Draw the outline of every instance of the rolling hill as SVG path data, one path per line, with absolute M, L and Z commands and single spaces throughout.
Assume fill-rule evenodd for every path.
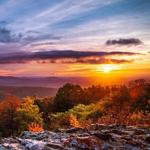
M 21 98 L 27 96 L 35 96 L 35 95 L 39 97 L 48 97 L 53 96 L 55 95 L 57 90 L 56 88 L 42 87 L 23 87 L 7 86 L 0 86 L 0 98 L 2 99 L 4 96 L 9 95 L 14 95 Z

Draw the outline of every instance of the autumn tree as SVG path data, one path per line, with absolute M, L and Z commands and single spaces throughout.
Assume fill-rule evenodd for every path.
M 112 92 L 111 101 L 109 101 L 105 108 L 104 113 L 104 115 L 102 119 L 101 117 L 101 122 L 108 123 L 108 124 L 110 123 L 123 124 L 127 122 L 128 118 L 129 118 L 131 113 L 130 112 L 130 93 L 128 87 L 127 87 L 123 85 L 123 86 L 118 87 L 118 91 L 117 89 L 113 94 Z
M 26 97 L 22 102 L 18 109 L 17 110 L 17 117 L 19 125 L 19 130 L 21 131 L 28 130 L 29 123 L 30 124 L 35 123 L 41 125 L 42 125 L 43 122 L 42 115 L 39 111 L 39 110 L 38 106 L 34 104 L 34 100 L 29 97 Z
M 135 111 L 139 111 L 143 113 L 145 115 L 149 114 L 150 112 L 150 82 L 143 79 L 141 79 L 133 81 L 130 85 L 130 90 L 133 103 L 133 110 Z
M 19 98 L 18 98 L 14 96 L 7 96 L 4 100 L 0 102 L 0 129 L 2 133 L 3 136 L 7 136 L 12 135 L 16 133 L 18 129 L 18 123 L 16 119 L 17 115 L 17 109 L 20 105 L 20 101 Z

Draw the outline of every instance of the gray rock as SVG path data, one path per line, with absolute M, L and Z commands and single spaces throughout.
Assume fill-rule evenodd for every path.
M 64 146 L 60 144 L 50 143 L 49 143 L 45 145 L 44 150 L 50 148 L 56 149 L 59 150 L 64 150 Z
M 147 134 L 145 139 L 147 143 L 148 142 L 150 145 L 150 134 Z
M 42 150 L 44 148 L 42 147 L 41 149 L 40 145 L 36 144 L 32 146 L 31 146 L 30 150 Z
M 21 136 L 19 137 L 5 138 L 1 140 L 0 149 L 1 150 L 64 150 L 62 149 L 69 150 L 77 150 L 82 149 L 89 150 L 87 149 L 100 150 L 150 150 L 150 133 L 149 129 L 129 126 L 117 125 L 108 125 L 108 126 L 97 124 L 96 125 L 92 124 L 92 126 L 85 129 L 83 128 L 72 128 L 65 130 L 61 130 L 61 132 L 52 132 L 48 131 L 38 132 L 36 133 L 27 131 L 23 132 Z
M 105 141 L 112 141 L 113 139 L 112 135 L 108 133 L 97 132 L 93 132 L 92 134 L 97 137 Z
M 7 150 L 7 149 L 0 144 L 0 150 Z
M 69 129 L 68 130 L 67 128 L 66 133 L 71 133 L 80 132 L 84 132 L 86 130 L 84 128 L 78 127 L 74 127 Z

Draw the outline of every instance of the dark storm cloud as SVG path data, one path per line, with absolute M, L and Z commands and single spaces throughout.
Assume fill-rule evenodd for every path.
M 130 38 L 126 39 L 121 38 L 117 40 L 110 40 L 106 41 L 106 43 L 104 44 L 109 45 L 138 45 L 142 44 L 142 41 L 138 39 L 134 38 Z
M 63 50 L 59 51 L 53 50 L 54 51 L 49 51 L 31 52 L 14 53 L 4 54 L 0 56 L 0 64 L 4 64 L 19 63 L 27 63 L 31 61 L 35 61 L 38 63 L 49 63 L 47 62 L 54 63 L 85 63 L 94 64 L 111 63 L 121 63 L 132 62 L 128 60 L 112 59 L 105 58 L 106 56 L 123 55 L 129 55 L 127 56 L 137 55 L 141 53 L 125 52 L 120 52 L 116 51 L 112 52 L 100 52 L 82 51 Z

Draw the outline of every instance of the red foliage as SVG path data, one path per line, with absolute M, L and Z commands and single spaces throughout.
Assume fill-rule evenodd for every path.
M 136 101 L 139 96 L 140 96 L 141 92 L 143 89 L 141 86 L 137 86 L 135 87 L 130 90 L 130 94 L 133 101 Z
M 16 110 L 20 104 L 20 99 L 18 97 L 12 96 L 7 96 L 4 100 L 0 102 L 0 111 L 10 109 Z

